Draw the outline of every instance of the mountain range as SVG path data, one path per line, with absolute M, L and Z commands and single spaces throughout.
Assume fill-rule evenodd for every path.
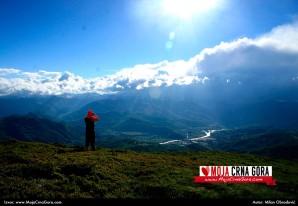
M 134 90 L 125 93 L 105 95 L 90 94 L 67 96 L 43 96 L 39 95 L 15 96 L 4 96 L 0 98 L 0 115 L 1 119 L 0 124 L 1 140 L 16 139 L 27 141 L 58 142 L 73 145 L 82 145 L 84 141 L 85 124 L 83 119 L 90 108 L 100 117 L 100 121 L 96 123 L 97 145 L 116 148 L 126 148 L 140 150 L 155 150 L 159 151 L 170 150 L 214 150 L 262 153 L 270 155 L 275 154 L 288 158 L 295 158 L 297 145 L 298 102 L 291 95 L 283 93 L 272 95 L 268 93 L 260 98 L 257 90 L 255 96 L 248 93 L 241 93 L 238 89 L 233 92 L 217 95 L 213 92 L 203 92 L 202 87 L 196 85 L 174 87 L 161 87 L 159 98 L 150 96 L 150 89 L 138 91 Z M 204 136 L 206 130 L 220 130 L 216 132 L 209 139 L 193 141 L 188 140 Z M 173 140 L 172 143 L 161 145 L 160 143 Z

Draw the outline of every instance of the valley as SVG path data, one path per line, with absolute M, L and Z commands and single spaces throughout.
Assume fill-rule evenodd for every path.
M 147 98 L 143 90 L 141 93 L 131 95 L 101 96 L 96 95 L 68 97 L 41 97 L 37 96 L 25 97 L 0 97 L 1 108 L 0 113 L 0 140 L 4 141 L 12 139 L 31 142 L 60 143 L 75 146 L 84 145 L 85 129 L 84 117 L 89 108 L 96 112 L 100 118 L 95 127 L 96 136 L 96 145 L 100 147 L 141 151 L 232 151 L 259 154 L 289 159 L 297 159 L 298 137 L 297 126 L 293 123 L 298 121 L 298 108 L 295 102 L 290 104 L 279 101 L 257 101 L 249 104 L 239 99 L 237 105 L 233 102 L 226 100 L 217 100 L 213 99 L 165 97 L 157 99 Z M 34 106 L 20 107 L 20 101 L 27 103 Z M 260 108 L 267 108 L 261 113 L 259 112 Z M 89 101 L 82 101 L 87 97 Z M 9 115 L 9 111 L 14 113 Z

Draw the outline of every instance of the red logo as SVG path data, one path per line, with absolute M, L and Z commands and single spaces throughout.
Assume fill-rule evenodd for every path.
M 207 167 L 202 167 L 201 169 L 203 174 L 206 176 L 208 176 L 210 170 L 209 166 L 205 166 Z
M 200 166 L 200 172 L 199 176 L 194 176 L 194 183 L 250 183 L 266 183 L 267 185 L 274 186 L 276 185 L 276 180 L 272 178 L 272 166 Z

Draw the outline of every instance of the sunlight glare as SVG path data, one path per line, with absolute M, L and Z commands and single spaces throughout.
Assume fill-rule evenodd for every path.
M 191 18 L 193 15 L 205 12 L 210 10 L 216 7 L 217 0 L 164 0 L 163 3 L 163 8 L 165 13 L 180 17 L 180 18 L 185 19 Z

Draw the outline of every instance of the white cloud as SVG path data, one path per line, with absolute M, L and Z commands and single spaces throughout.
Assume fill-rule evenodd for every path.
M 281 26 L 274 28 L 271 32 L 254 39 L 245 38 L 239 39 L 233 42 L 223 42 L 213 48 L 209 48 L 204 50 L 194 58 L 197 62 L 197 67 L 198 71 L 201 76 L 206 76 L 210 79 L 220 79 L 223 81 L 230 79 L 244 83 L 243 79 L 252 79 L 266 81 L 271 83 L 289 80 L 289 77 L 298 73 L 298 43 L 298 22 Z
M 277 83 L 296 82 L 298 71 L 298 22 L 293 23 L 276 27 L 270 32 L 254 39 L 244 38 L 236 40 L 232 42 L 222 42 L 218 45 L 212 48 L 207 48 L 194 57 L 187 61 L 181 60 L 171 62 L 165 61 L 155 64 L 151 64 L 137 65 L 131 68 L 125 68 L 112 75 L 85 79 L 70 72 L 50 72 L 42 70 L 35 72 L 23 72 L 19 69 L 7 68 L 0 68 L 0 95 L 5 95 L 24 91 L 30 93 L 37 93 L 45 95 L 50 94 L 54 94 L 58 95 L 67 93 L 74 94 L 93 92 L 101 94 L 123 91 L 127 89 L 133 89 L 140 90 L 146 88 L 156 88 L 162 86 L 183 85 L 187 85 L 195 83 L 208 84 L 216 81 L 229 82 L 239 86 L 247 84 L 247 80 L 259 81 L 272 84 Z M 156 97 L 159 90 L 154 89 L 152 94 Z
M 20 71 L 20 70 L 12 68 L 0 68 L 0 76 L 6 76 L 12 74 L 16 74 L 22 71 Z
M 268 46 L 269 47 L 274 47 L 277 49 L 290 52 L 294 52 L 297 53 L 298 51 L 298 25 L 298 21 L 291 24 L 283 25 L 275 28 L 269 33 L 262 36 L 256 39 L 255 41 L 258 46 L 264 47 Z

